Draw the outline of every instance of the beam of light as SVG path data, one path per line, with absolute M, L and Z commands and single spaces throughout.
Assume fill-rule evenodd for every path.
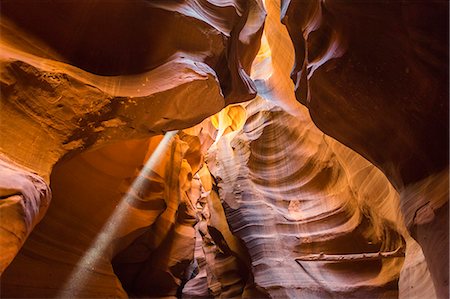
M 92 245 L 77 264 L 75 268 L 59 293 L 57 298 L 77 298 L 80 290 L 82 290 L 90 276 L 95 271 L 99 261 L 105 258 L 108 249 L 119 228 L 129 212 L 127 201 L 128 191 L 122 198 L 116 207 L 113 213 L 103 227 Z M 166 133 L 164 137 L 149 158 L 140 173 L 129 188 L 129 190 L 138 190 L 142 188 L 145 178 L 157 164 L 170 144 L 171 141 L 178 131 L 171 131 Z

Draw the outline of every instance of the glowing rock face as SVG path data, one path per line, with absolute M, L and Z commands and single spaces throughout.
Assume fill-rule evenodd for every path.
M 345 297 L 352 295 L 361 297 L 370 296 L 376 297 L 391 296 L 397 292 L 396 284 L 403 262 L 405 242 L 400 234 L 408 235 L 403 225 L 398 226 L 391 220 L 400 220 L 397 194 L 380 171 L 353 152 L 325 136 L 310 122 L 302 122 L 273 106 L 269 109 L 266 101 L 260 98 L 246 105 L 247 122 L 234 134 L 224 135 L 220 141 L 208 151 L 207 163 L 218 183 L 219 192 L 231 231 L 244 242 L 252 261 L 252 270 L 256 284 L 274 297 L 323 298 L 331 295 Z M 356 183 L 360 176 L 367 177 L 362 183 Z M 350 164 L 342 164 L 343 156 Z M 382 205 L 386 209 L 375 209 Z
M 148 137 L 171 130 L 189 127 L 217 112 L 229 103 L 248 100 L 254 96 L 256 92 L 248 73 L 253 59 L 257 52 L 264 19 L 264 10 L 261 3 L 254 1 L 236 1 L 224 7 L 213 1 L 192 1 L 184 3 L 177 1 L 115 1 L 106 5 L 100 1 L 88 3 L 42 3 L 6 2 L 2 4 L 1 29 L 1 75 L 2 107 L 0 114 L 0 152 L 13 161 L 40 175 L 48 183 L 51 171 L 56 162 L 85 150 L 96 148 L 115 141 Z M 26 229 L 20 237 L 10 241 L 17 252 L 33 225 L 27 223 Z M 0 268 L 1 272 L 10 261 L 5 261 Z M 35 219 L 21 219 L 35 224 Z M 41 201 L 50 201 L 49 196 Z
M 439 25 L 449 17 L 435 2 L 424 10 L 421 3 L 351 4 L 344 1 L 201 0 L 125 1 L 38 2 L 4 1 L 1 11 L 0 208 L 1 249 L 2 293 L 5 297 L 143 297 L 346 298 L 434 298 L 446 292 L 448 205 L 447 139 L 448 103 L 443 101 L 448 77 L 448 50 Z M 165 132 L 180 129 L 179 133 L 162 136 Z M 433 22 L 422 23 L 423 17 L 433 17 Z
M 401 194 L 402 211 L 406 219 L 409 230 L 424 250 L 439 297 L 448 297 L 448 228 L 441 231 L 438 227 L 448 227 L 448 134 L 449 130 L 448 73 L 448 2 L 410 1 L 382 2 L 308 1 L 287 1 L 282 1 L 281 17 L 288 30 L 295 49 L 295 64 L 291 75 L 296 88 L 296 98 L 307 106 L 314 122 L 321 130 L 352 148 L 378 166 Z
M 0 271 L 4 270 L 15 256 L 19 250 L 21 245 L 21 241 L 25 240 L 34 227 L 43 217 L 48 207 L 51 195 L 50 189 L 43 179 L 30 171 L 21 167 L 0 154 L 0 194 L 1 198 L 0 207 L 1 218 L 0 229 L 0 249 L 2 253 L 0 260 Z

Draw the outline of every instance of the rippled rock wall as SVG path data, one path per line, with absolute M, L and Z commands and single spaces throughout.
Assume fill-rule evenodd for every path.
M 9 160 L 36 173 L 48 183 L 53 166 L 61 159 L 120 140 L 134 139 L 158 135 L 170 130 L 190 127 L 223 108 L 226 104 L 252 99 L 257 92 L 249 76 L 249 69 L 259 47 L 265 13 L 260 1 L 230 1 L 225 7 L 214 1 L 190 1 L 182 3 L 178 1 L 123 1 L 105 2 L 3 1 L 1 12 L 1 69 L 0 152 Z M 4 232 L 12 251 L 1 264 L 3 272 L 38 220 L 22 218 L 24 230 L 17 239 L 13 234 Z M 26 203 L 20 213 L 38 217 L 38 213 L 29 211 Z M 47 194 L 36 206 L 46 206 L 51 197 Z M 9 205 L 1 205 L 4 214 L 11 214 Z M 1 172 L 9 172 L 7 165 Z M 37 201 L 31 197 L 23 200 Z
M 0 56 L 1 107 L 0 112 L 0 250 L 1 289 L 4 297 L 125 297 L 360 298 L 445 298 L 448 291 L 448 126 L 448 36 L 446 2 L 382 2 L 242 0 L 38 2 L 2 1 Z
M 448 64 L 448 37 L 449 7 L 447 1 L 390 1 L 366 2 L 330 1 L 287 1 L 281 1 L 281 17 L 288 30 L 295 49 L 295 62 L 291 76 L 296 88 L 296 98 L 307 107 L 316 125 L 322 130 L 361 154 L 381 169 L 401 194 L 402 210 L 411 233 L 423 248 L 439 297 L 448 297 L 448 150 L 449 139 Z

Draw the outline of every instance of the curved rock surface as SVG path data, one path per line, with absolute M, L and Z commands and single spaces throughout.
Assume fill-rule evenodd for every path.
M 216 1 L 123 1 L 103 2 L 3 1 L 0 22 L 1 29 L 0 58 L 1 70 L 0 153 L 16 163 L 32 170 L 48 183 L 51 171 L 56 162 L 85 150 L 96 148 L 112 142 L 161 134 L 166 131 L 189 127 L 217 112 L 227 104 L 251 99 L 257 93 L 249 76 L 250 66 L 258 50 L 265 14 L 262 4 L 258 1 L 231 1 L 224 5 Z M 14 241 L 9 241 L 17 250 L 25 240 L 21 237 Z M 194 111 L 190 105 L 197 107 Z
M 2 275 L 2 296 L 25 298 L 29 297 L 48 298 L 57 296 L 65 282 L 69 279 L 77 264 L 92 244 L 121 198 L 119 187 L 132 177 L 143 162 L 147 147 L 149 141 L 141 141 L 110 145 L 97 151 L 84 153 L 70 160 L 56 165 L 51 178 L 52 183 L 53 199 L 44 219 L 35 228 L 15 259 Z M 95 270 L 85 275 L 90 279 L 83 288 L 79 287 L 78 296 L 85 297 L 127 297 L 119 282 L 113 273 L 109 257 L 112 253 L 105 253 Z M 128 225 L 122 228 L 123 234 L 147 226 L 160 212 L 131 208 L 133 217 L 129 217 Z M 126 151 L 131 155 L 120 155 Z
M 301 122 L 259 98 L 246 106 L 247 121 L 240 130 L 225 135 L 208 153 L 207 162 L 218 184 L 226 215 L 232 232 L 243 241 L 249 252 L 256 284 L 270 293 L 271 297 L 325 298 L 336 296 L 345 298 L 349 296 L 366 297 L 396 296 L 396 283 L 403 261 L 405 242 L 401 235 L 402 229 L 398 227 L 388 218 L 398 216 L 392 211 L 399 211 L 397 194 L 377 169 L 361 158 L 349 159 L 356 153 L 347 153 L 346 161 L 351 161 L 350 166 L 341 164 L 338 157 L 346 153 L 345 149 L 336 145 L 334 149 L 327 143 L 335 142 L 327 138 L 310 123 Z M 384 179 L 385 192 L 378 188 Z M 383 206 L 386 210 L 376 210 L 376 205 Z M 364 182 L 353 183 L 365 176 Z
M 0 228 L 0 250 L 2 254 L 0 258 L 0 271 L 6 268 L 18 252 L 22 243 L 35 226 L 43 217 L 48 207 L 51 197 L 51 192 L 45 181 L 40 177 L 29 170 L 22 167 L 14 163 L 5 156 L 0 155 L 0 213 L 1 217 Z
M 0 248 L 1 296 L 15 298 L 128 298 L 419 298 L 446 298 L 448 279 L 448 165 L 446 153 L 448 146 L 448 103 L 443 103 L 448 75 L 448 48 L 439 26 L 446 22 L 449 13 L 439 9 L 449 3 L 391 2 L 350 3 L 346 1 L 211 0 L 93 1 L 1 1 L 0 75 L 1 95 L 0 124 Z M 424 17 L 435 18 L 425 25 Z
M 315 123 L 325 132 L 356 150 L 379 167 L 398 189 L 447 168 L 448 162 L 448 1 L 388 1 L 349 3 L 345 1 L 318 1 L 282 1 L 282 18 L 287 27 L 295 48 L 295 63 L 292 78 L 296 86 L 296 98 L 307 106 Z M 378 150 L 382 145 L 383 151 Z
M 194 229 L 178 225 L 178 211 L 184 211 L 189 206 L 184 199 L 183 209 L 178 207 L 178 202 L 190 185 L 191 168 L 184 155 L 189 148 L 186 143 L 176 138 L 160 157 L 158 162 L 145 177 L 137 170 L 142 167 L 145 156 L 153 153 L 161 138 L 157 135 L 149 141 L 140 141 L 121 143 L 105 147 L 97 151 L 84 153 L 69 161 L 58 164 L 52 176 L 52 188 L 54 192 L 54 200 L 45 218 L 34 231 L 13 263 L 4 273 L 2 279 L 2 293 L 8 297 L 52 297 L 56 296 L 91 297 L 127 297 L 127 281 L 111 264 L 111 259 L 141 236 L 152 236 L 153 244 L 172 243 L 172 238 L 167 235 L 180 235 L 182 249 L 185 244 L 182 239 L 193 239 Z M 82 269 L 85 281 L 82 285 L 70 280 L 79 267 L 89 267 L 80 264 L 88 251 L 94 246 L 110 220 L 113 212 L 119 205 L 123 216 L 114 220 L 120 222 L 110 237 L 110 241 L 107 247 L 96 254 L 101 258 L 90 268 Z M 144 252 L 134 252 L 126 258 L 135 262 L 146 258 Z M 136 180 L 136 172 L 140 177 L 142 184 L 130 186 L 130 181 Z M 62 289 L 70 281 L 77 290 Z M 193 242 L 192 251 L 174 250 L 183 253 L 193 255 Z M 163 255 L 167 253 L 167 246 L 161 248 Z M 177 261 L 179 257 L 168 254 L 170 258 Z M 167 283 L 167 277 L 162 276 L 162 281 Z M 134 279 L 128 272 L 128 279 Z M 131 155 L 121 155 L 125 151 Z
M 448 156 L 449 146 L 448 57 L 449 53 L 448 40 L 449 5 L 447 1 L 385 1 L 352 3 L 344 1 L 286 1 L 281 2 L 281 17 L 288 30 L 295 49 L 295 64 L 291 75 L 296 87 L 296 98 L 308 107 L 311 117 L 320 129 L 357 151 L 380 168 L 401 194 L 402 209 L 411 233 L 424 249 L 439 297 L 448 297 L 448 229 L 441 231 L 438 227 L 448 227 Z M 429 186 L 437 186 L 439 191 L 430 192 Z M 438 245 L 435 250 L 427 249 L 430 244 Z M 414 222 L 416 215 L 423 219 Z

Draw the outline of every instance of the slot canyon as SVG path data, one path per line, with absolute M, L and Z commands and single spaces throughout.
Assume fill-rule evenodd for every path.
M 422 299 L 449 298 L 449 66 L 449 0 L 0 0 L 0 297 L 7 298 L 378 298 Z

